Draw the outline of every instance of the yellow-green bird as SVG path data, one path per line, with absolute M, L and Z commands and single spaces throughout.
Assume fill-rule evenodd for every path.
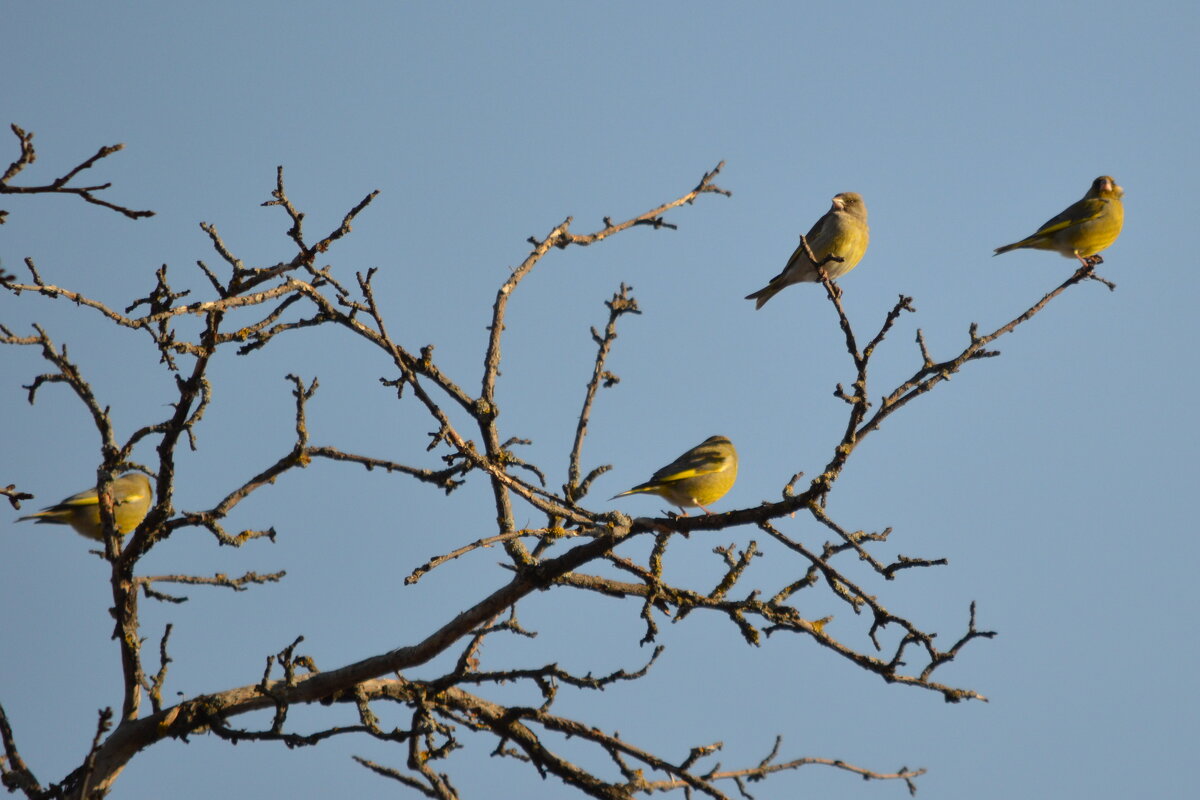
M 39 524 L 68 524 L 78 533 L 87 538 L 99 541 L 104 540 L 97 489 L 93 487 L 66 498 L 59 503 L 48 507 L 35 514 L 19 518 L 18 521 L 33 519 Z M 114 520 L 119 534 L 124 535 L 136 529 L 150 509 L 153 492 L 149 476 L 139 472 L 129 472 L 113 481 L 111 487 Z
M 699 507 L 707 513 L 711 513 L 706 507 L 723 497 L 734 484 L 737 475 L 738 463 L 737 453 L 729 439 L 723 436 L 712 436 L 654 473 L 651 479 L 615 496 L 611 499 L 639 493 L 651 493 L 662 497 L 679 507 L 685 517 L 687 507 Z
M 822 267 L 831 280 L 840 278 L 856 266 L 863 257 L 869 242 L 869 231 L 866 206 L 861 195 L 854 192 L 843 192 L 833 197 L 831 209 L 816 222 L 805 238 L 817 262 L 810 261 L 802 242 L 792 254 L 783 270 L 771 280 L 766 287 L 745 297 L 756 301 L 756 310 L 760 308 L 778 292 L 790 285 L 802 282 L 819 282 L 821 278 L 816 265 L 831 256 L 841 259 L 827 261 Z
M 1103 259 L 1096 254 L 1110 246 L 1118 238 L 1123 226 L 1123 190 L 1111 176 L 1104 175 L 1095 179 L 1084 197 L 1041 226 L 1036 233 L 1023 240 L 994 249 L 996 255 L 1020 248 L 1029 248 L 1055 251 L 1068 258 L 1077 258 L 1086 266 L 1102 263 Z

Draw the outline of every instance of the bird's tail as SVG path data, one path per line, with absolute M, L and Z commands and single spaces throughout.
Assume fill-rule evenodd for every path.
M 18 518 L 17 521 L 35 520 L 35 524 L 62 524 L 66 523 L 69 517 L 69 512 L 55 509 L 47 509 L 36 513 Z
M 652 491 L 657 488 L 657 484 L 649 483 L 644 483 L 622 492 L 610 498 L 610 500 L 616 499 L 625 496 Z
M 760 309 L 773 297 L 784 288 L 783 282 L 777 283 L 773 281 L 763 288 L 746 296 L 745 299 L 756 300 L 756 310 Z
M 997 255 L 1021 248 L 1032 247 L 1037 247 L 1037 243 L 1043 239 L 1038 235 L 1034 235 L 1022 240 L 996 248 L 993 255 Z

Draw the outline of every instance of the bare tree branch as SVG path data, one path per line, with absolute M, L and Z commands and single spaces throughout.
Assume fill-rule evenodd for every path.
M 44 790 L 18 754 L 15 737 L 0 707 L 2 785 L 31 797 L 81 797 L 109 792 L 128 761 L 158 741 L 208 733 L 231 742 L 273 741 L 312 747 L 339 736 L 366 736 L 395 745 L 400 768 L 358 758 L 360 765 L 431 798 L 458 798 L 449 767 L 470 735 L 487 737 L 496 756 L 513 759 L 590 797 L 616 798 L 679 790 L 685 797 L 748 797 L 747 784 L 780 772 L 818 764 L 873 780 L 901 781 L 911 792 L 923 770 L 880 771 L 818 756 L 779 760 L 780 741 L 758 763 L 727 770 L 714 761 L 722 742 L 695 743 L 676 759 L 650 752 L 621 734 L 554 711 L 561 693 L 613 690 L 654 670 L 662 645 L 642 665 L 594 674 L 552 662 L 485 668 L 485 642 L 497 636 L 534 637 L 517 618 L 521 601 L 533 594 L 577 591 L 628 605 L 644 622 L 643 644 L 657 641 L 662 618 L 679 625 L 708 614 L 729 621 L 728 633 L 755 648 L 766 635 L 797 636 L 882 679 L 936 693 L 948 702 L 986 698 L 980 691 L 935 680 L 938 671 L 976 640 L 997 635 L 977 627 L 975 602 L 949 648 L 880 590 L 948 562 L 936 556 L 884 556 L 881 545 L 901 535 L 891 528 L 865 530 L 827 513 L 826 502 L 856 447 L 895 413 L 975 361 L 999 355 L 990 347 L 1073 285 L 1098 278 L 1090 262 L 1004 325 L 982 336 L 973 324 L 961 349 L 944 358 L 931 355 L 921 330 L 916 328 L 917 366 L 908 378 L 880 392 L 868 379 L 881 345 L 917 307 L 903 294 L 881 320 L 857 333 L 837 285 L 823 281 L 853 368 L 853 381 L 834 390 L 847 412 L 820 473 L 799 489 L 802 472 L 788 478 L 778 500 L 707 516 L 629 517 L 586 507 L 591 484 L 607 467 L 583 468 L 583 447 L 600 389 L 620 380 L 605 366 L 616 343 L 618 318 L 641 312 L 626 283 L 607 301 L 608 324 L 592 331 L 596 352 L 574 429 L 564 484 L 547 488 L 547 470 L 528 455 L 529 436 L 502 427 L 497 389 L 509 298 L 551 251 L 595 244 L 634 227 L 677 229 L 666 215 L 706 194 L 730 194 L 713 183 L 723 161 L 687 193 L 617 223 L 607 216 L 593 233 L 575 234 L 569 217 L 546 233 L 501 283 L 489 310 L 477 396 L 436 362 L 434 345 L 397 342 L 374 294 L 375 268 L 346 275 L 316 260 L 332 253 L 379 192 L 369 192 L 319 240 L 307 235 L 305 214 L 287 193 L 280 167 L 267 206 L 281 209 L 289 225 L 282 260 L 248 265 L 222 238 L 216 224 L 200 223 L 214 266 L 197 261 L 203 293 L 174 289 L 163 264 L 145 295 L 121 310 L 47 281 L 30 258 L 27 283 L 0 273 L 0 288 L 25 302 L 66 299 L 112 325 L 146 332 L 158 363 L 174 380 L 166 413 L 143 423 L 122 443 L 81 367 L 38 324 L 24 337 L 0 325 L 0 345 L 36 347 L 51 369 L 25 386 L 32 404 L 46 385 L 62 383 L 88 412 L 101 441 L 97 479 L 124 682 L 120 714 L 101 713 L 91 751 L 63 781 Z M 469 479 L 488 482 L 495 529 L 450 532 L 436 554 L 410 571 L 405 584 L 483 550 L 504 548 L 508 581 L 486 596 L 464 594 L 464 611 L 433 622 L 435 630 L 417 643 L 388 642 L 374 655 L 324 670 L 299 650 L 303 636 L 265 657 L 264 671 L 241 685 L 167 705 L 170 623 L 160 637 L 157 672 L 146 674 L 138 596 L 174 604 L 188 599 L 162 590 L 169 583 L 234 590 L 284 579 L 285 572 L 141 575 L 141 558 L 183 527 L 202 527 L 217 547 L 277 536 L 275 528 L 226 532 L 227 516 L 252 494 L 316 460 L 386 473 L 450 493 Z M 349 332 L 352 344 L 382 353 L 388 371 L 378 381 L 430 425 L 426 452 L 387 458 L 311 441 L 323 422 L 308 412 L 319 381 L 287 374 L 295 410 L 291 441 L 221 487 L 207 509 L 179 511 L 173 506 L 179 447 L 203 451 L 201 434 L 214 393 L 211 368 L 221 353 L 257 357 L 283 335 L 331 325 Z M 155 503 L 136 531 L 123 539 L 115 533 L 110 482 L 125 468 L 142 468 L 155 479 Z M 291 718 L 294 705 L 354 704 L 354 722 L 301 731 Z M 89 196 L 105 186 L 67 188 L 67 183 L 116 149 L 104 148 L 47 188 L 134 214 Z M 20 193 L 8 183 L 35 160 L 31 136 L 15 128 L 22 152 L 5 173 L 0 189 Z M 712 537 L 742 524 L 754 526 L 764 535 L 727 544 Z M 558 745 L 565 736 L 601 757 L 575 764 Z M 405 720 L 391 729 L 379 724 L 378 703 L 399 706 Z M 451 671 L 419 678 L 416 672 L 447 652 L 455 660 Z M 698 546 L 720 573 L 681 569 Z M 135 447 L 153 446 L 153 469 L 132 462 Z M 819 599 L 840 613 L 815 619 L 805 617 Z M 638 537 L 646 540 L 635 557 L 614 549 Z M 238 725 L 261 709 L 273 712 L 269 723 Z M 10 485 L 3 493 L 14 506 L 31 497 Z M 529 704 L 496 702 L 514 690 L 529 696 Z M 545 516 L 544 525 L 515 522 L 531 512 Z
M 8 167 L 0 178 L 0 194 L 37 194 L 41 193 L 72 194 L 80 197 L 87 202 L 116 211 L 131 219 L 154 216 L 154 211 L 138 211 L 98 198 L 95 193 L 110 188 L 112 183 L 106 183 L 80 187 L 66 185 L 80 173 L 93 167 L 98 161 L 123 149 L 123 144 L 102 147 L 93 155 L 47 185 L 13 186 L 10 182 L 27 167 L 33 164 L 37 157 L 33 144 L 33 134 L 12 123 L 10 128 L 19 141 L 20 154 Z M 6 221 L 7 211 L 0 210 L 0 225 Z

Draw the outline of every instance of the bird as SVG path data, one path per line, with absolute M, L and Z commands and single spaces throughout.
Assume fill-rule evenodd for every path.
M 1078 258 L 1084 266 L 1095 266 L 1104 260 L 1097 254 L 1114 243 L 1120 234 L 1123 224 L 1123 190 L 1111 176 L 1103 175 L 1095 179 L 1084 197 L 1044 224 L 1033 235 L 1021 240 L 995 249 L 995 256 L 1021 247 L 1055 251 L 1068 258 Z
M 68 524 L 79 534 L 89 539 L 103 542 L 103 527 L 97 490 L 93 487 L 70 496 L 58 503 L 31 515 L 21 517 L 16 521 L 35 520 L 37 524 Z M 113 500 L 113 516 L 118 534 L 123 536 L 136 529 L 149 511 L 153 493 L 149 476 L 139 472 L 129 472 L 111 482 L 111 493 Z
M 737 451 L 727 437 L 718 435 L 712 436 L 655 472 L 649 480 L 616 495 L 612 499 L 639 493 L 652 493 L 664 498 L 679 508 L 683 516 L 687 516 L 686 507 L 699 507 L 707 514 L 712 514 L 706 506 L 716 502 L 728 492 L 736 480 L 738 465 Z
M 817 265 L 822 266 L 829 278 L 834 280 L 846 274 L 860 262 L 869 244 L 869 231 L 866 206 L 861 195 L 855 192 L 842 192 L 833 197 L 831 208 L 817 221 L 792 254 L 783 270 L 764 287 L 744 298 L 756 300 L 756 311 L 780 291 L 790 285 L 802 282 L 818 282 L 822 279 Z M 805 241 L 816 260 L 815 264 L 805 251 Z

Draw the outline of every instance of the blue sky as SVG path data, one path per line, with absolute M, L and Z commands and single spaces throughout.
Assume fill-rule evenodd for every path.
M 615 465 L 595 486 L 595 507 L 708 435 L 727 434 L 741 452 L 741 473 L 722 510 L 772 500 L 795 471 L 818 472 L 841 433 L 845 408 L 830 392 L 852 375 L 831 308 L 814 286 L 792 287 L 757 313 L 742 297 L 770 279 L 837 191 L 860 191 L 870 209 L 871 249 L 842 284 L 851 320 L 872 331 L 901 292 L 916 299 L 871 370 L 876 397 L 916 368 L 915 328 L 942 357 L 963 346 L 970 321 L 996 328 L 1071 273 L 1068 260 L 1025 250 L 992 260 L 992 248 L 1030 233 L 1108 173 L 1126 188 L 1126 227 L 1100 271 L 1119 286 L 1080 285 L 998 345 L 1003 357 L 975 364 L 895 417 L 854 454 L 828 509 L 847 528 L 895 528 L 885 552 L 950 560 L 876 587 L 883 604 L 952 640 L 973 601 L 996 640 L 974 642 L 940 678 L 985 693 L 991 702 L 946 705 L 934 694 L 880 683 L 803 640 L 747 647 L 728 623 L 696 616 L 661 629 L 667 653 L 647 681 L 562 700 L 561 708 L 671 755 L 720 738 L 726 767 L 755 763 L 783 733 L 785 755 L 841 758 L 873 769 L 924 766 L 920 798 L 1190 795 L 1197 696 L 1193 566 L 1200 555 L 1190 506 L 1196 473 L 1195 255 L 1173 233 L 1194 229 L 1199 12 L 1194 5 L 1101 3 L 633 4 L 206 3 L 201 6 L 6 2 L 0 122 L 34 130 L 40 158 L 21 182 L 48 181 L 107 143 L 127 145 L 92 171 L 114 201 L 158 213 L 135 222 L 67 197 L 1 197 L 0 259 L 10 273 L 32 256 L 45 279 L 119 306 L 144 293 L 164 262 L 178 286 L 205 291 L 195 260 L 220 265 L 198 223 L 211 222 L 248 265 L 289 259 L 286 217 L 268 201 L 278 164 L 311 232 L 328 231 L 370 190 L 382 193 L 327 258 L 344 280 L 371 266 L 394 336 L 412 350 L 432 342 L 441 367 L 475 392 L 494 291 L 539 237 L 571 214 L 580 233 L 679 196 L 722 159 L 729 198 L 710 196 L 669 215 L 678 231 L 633 230 L 596 246 L 549 254 L 512 299 L 499 392 L 504 434 L 534 439 L 527 455 L 561 484 L 605 299 L 628 282 L 644 313 L 624 320 L 609 366 L 623 381 L 598 399 L 584 462 Z M 189 696 L 257 681 L 266 657 L 301 636 L 323 670 L 412 641 L 506 579 L 495 552 L 476 553 L 405 588 L 401 578 L 427 558 L 489 533 L 493 511 L 478 478 L 454 495 L 341 465 L 317 464 L 261 492 L 236 510 L 230 528 L 276 526 L 280 541 L 219 549 L 203 531 L 183 531 L 149 556 L 146 573 L 288 570 L 286 583 L 237 594 L 199 589 L 181 606 L 142 605 L 147 637 L 173 622 L 171 690 Z M 105 568 L 69 530 L 4 523 L 0 540 L 0 695 L 28 762 L 43 781 L 57 780 L 87 752 L 97 709 L 120 701 Z M 202 509 L 291 446 L 290 372 L 321 381 L 309 412 L 314 441 L 423 464 L 428 419 L 377 385 L 388 364 L 343 334 L 325 330 L 215 365 L 216 398 L 177 482 L 177 507 Z M 271 781 L 281 794 L 395 796 L 403 792 L 348 760 L 351 753 L 402 766 L 403 754 L 362 739 L 298 751 L 197 738 L 157 745 L 134 760 L 117 785 L 117 796 L 213 797 Z M 22 386 L 47 369 L 31 349 L 7 348 L 0 377 L 2 476 L 48 503 L 92 480 L 99 442 L 81 408 L 55 386 L 28 406 Z M 1 295 L 0 321 L 21 332 L 37 321 L 80 362 L 124 435 L 164 413 L 172 388 L 147 341 L 66 303 Z M 637 668 L 648 656 L 634 606 L 555 594 L 522 605 L 522 622 L 541 636 L 489 646 L 493 667 L 560 661 L 578 672 Z M 478 741 L 450 767 L 465 796 L 563 797 L 563 788 L 489 755 L 491 742 Z M 756 796 L 898 797 L 904 789 L 811 768 L 751 788 Z M 685 542 L 672 553 L 681 576 L 716 574 L 712 545 L 764 540 L 757 530 L 732 529 Z M 789 533 L 818 546 L 824 533 L 802 518 L 782 522 Z M 862 647 L 858 623 L 842 606 L 833 625 Z M 635 496 L 615 506 L 642 515 L 660 506 Z M 0 130 L 0 162 L 16 157 L 15 139 Z M 325 709 L 295 717 L 314 728 L 331 721 Z

